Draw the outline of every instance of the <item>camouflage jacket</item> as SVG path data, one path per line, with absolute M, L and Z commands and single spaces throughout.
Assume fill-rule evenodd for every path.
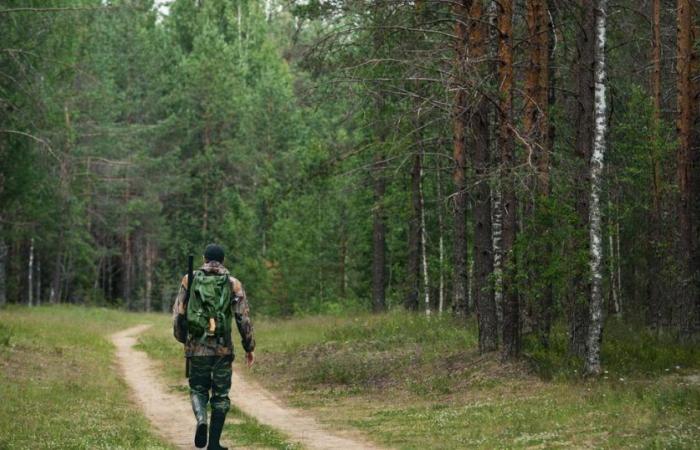
M 173 324 L 175 336 L 187 336 L 184 343 L 186 356 L 212 356 L 217 355 L 221 356 L 233 354 L 233 350 L 230 339 L 226 342 L 219 341 L 216 337 L 207 338 L 205 342 L 193 338 L 186 332 L 187 326 L 186 316 L 179 314 L 182 304 L 184 310 L 187 282 L 187 274 L 181 281 L 178 293 L 173 306 Z M 229 275 L 232 294 L 232 309 L 237 328 L 242 339 L 242 346 L 246 352 L 252 352 L 255 347 L 255 341 L 253 335 L 253 327 L 249 315 L 249 308 L 247 298 L 241 282 L 230 275 L 228 271 L 222 264 L 215 261 L 211 261 L 204 264 L 199 270 L 207 273 L 221 275 Z

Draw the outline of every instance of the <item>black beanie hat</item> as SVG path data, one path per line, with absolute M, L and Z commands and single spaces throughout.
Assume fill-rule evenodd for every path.
M 220 246 L 216 244 L 210 244 L 205 248 L 204 255 L 205 260 L 210 261 L 217 261 L 223 264 L 224 258 L 224 249 Z

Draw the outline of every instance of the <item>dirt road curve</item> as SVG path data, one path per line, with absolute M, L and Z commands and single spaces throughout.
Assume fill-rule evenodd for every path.
M 171 393 L 159 378 L 153 363 L 144 352 L 134 349 L 138 334 L 147 329 L 150 325 L 141 325 L 118 332 L 110 337 L 116 347 L 117 360 L 123 375 L 131 390 L 134 398 L 146 415 L 159 435 L 183 449 L 193 449 L 194 417 L 187 397 L 176 393 Z M 362 449 L 370 450 L 379 448 L 349 435 L 344 435 L 326 430 L 314 419 L 299 410 L 286 407 L 270 393 L 256 383 L 241 377 L 236 366 L 231 395 L 232 402 L 245 413 L 256 418 L 259 422 L 273 427 L 288 435 L 291 441 L 298 442 L 308 449 L 341 449 L 345 450 Z
M 181 394 L 169 392 L 166 385 L 159 380 L 154 363 L 147 357 L 146 353 L 132 348 L 137 342 L 137 335 L 147 329 L 150 325 L 140 325 L 122 331 L 112 335 L 111 339 L 116 348 L 116 354 L 118 363 L 123 376 L 131 390 L 132 397 L 142 410 L 160 436 L 182 449 L 193 449 L 194 418 L 191 407 L 186 397 Z

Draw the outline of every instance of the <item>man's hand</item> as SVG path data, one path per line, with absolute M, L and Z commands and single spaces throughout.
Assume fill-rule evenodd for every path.
M 248 368 L 251 368 L 253 366 L 255 359 L 254 352 L 247 352 L 246 355 L 246 364 Z

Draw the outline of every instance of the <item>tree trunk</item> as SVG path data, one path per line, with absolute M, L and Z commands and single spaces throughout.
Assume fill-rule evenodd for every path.
M 549 195 L 549 162 L 552 143 L 550 135 L 549 107 L 555 102 L 554 90 L 550 88 L 550 66 L 550 60 L 554 49 L 551 40 L 553 40 L 554 26 L 548 12 L 547 0 L 527 0 L 527 11 L 528 43 L 529 51 L 525 90 L 524 131 L 533 151 L 531 158 L 536 174 L 534 186 L 535 197 L 534 214 L 546 214 L 546 210 L 542 205 Z M 537 295 L 533 306 L 538 334 L 543 345 L 547 348 L 549 341 L 553 289 L 551 283 L 548 279 L 541 295 Z M 548 244 L 534 257 L 535 265 L 529 270 L 531 283 L 538 277 L 536 270 L 546 271 L 549 264 L 551 250 Z M 532 232 L 534 237 L 544 238 L 547 232 L 536 218 Z
M 439 272 L 438 313 L 442 314 L 444 307 L 444 240 L 443 235 L 444 229 L 443 206 L 443 199 L 441 175 L 442 169 L 438 163 L 437 171 L 437 180 L 436 184 L 437 192 L 437 204 L 438 222 L 439 244 Z
M 41 305 L 42 283 L 42 278 L 41 259 L 37 255 L 36 262 L 36 274 L 35 287 L 36 285 L 35 292 L 35 301 L 37 306 Z
M 472 289 L 479 330 L 479 350 L 483 353 L 498 350 L 498 324 L 492 277 L 494 269 L 493 264 L 494 258 L 492 240 L 490 182 L 489 165 L 489 104 L 485 96 L 480 93 L 475 93 L 475 105 L 469 113 L 470 141 L 474 171 L 474 235 L 473 250 L 474 254 L 472 282 L 475 288 Z M 483 8 L 483 2 L 479 0 L 472 3 L 469 25 L 469 40 L 470 58 L 476 60 L 484 59 L 488 51 L 487 29 L 485 25 L 488 17 Z M 481 63 L 474 71 L 485 76 L 490 67 L 485 63 Z
M 50 290 L 49 300 L 51 304 L 55 304 L 60 302 L 61 296 L 61 281 L 63 269 L 62 266 L 62 256 L 63 252 L 59 250 L 56 252 L 56 256 L 52 272 L 52 278 Z
M 27 274 L 27 294 L 28 298 L 27 302 L 29 307 L 33 306 L 34 284 L 33 286 L 34 263 L 34 238 L 30 238 L 30 243 L 28 259 Z
M 697 6 L 693 0 L 678 0 L 677 36 L 678 110 L 677 130 L 679 138 L 679 146 L 677 156 L 677 177 L 679 200 L 680 257 L 682 269 L 681 297 L 679 306 L 680 330 L 683 337 L 687 338 L 694 332 L 696 315 L 695 307 L 700 307 L 698 303 L 697 280 L 692 280 L 699 275 L 693 264 L 698 262 L 693 227 L 693 212 L 699 199 L 693 199 L 693 183 L 699 180 L 693 180 L 693 164 L 698 144 L 698 130 L 694 129 L 697 121 L 698 81 L 693 77 L 697 75 L 698 55 L 693 51 L 697 29 L 696 23 Z
M 145 272 L 145 293 L 144 306 L 146 313 L 151 311 L 153 279 L 153 268 L 155 257 L 155 248 L 150 238 L 146 238 Z
M 382 152 L 376 151 L 374 159 L 374 196 L 373 219 L 373 249 L 372 272 L 372 287 L 373 311 L 377 312 L 386 309 L 385 295 L 386 277 L 386 251 L 385 234 L 386 234 L 383 204 L 383 199 L 385 192 L 385 181 L 383 172 L 385 163 Z
M 425 206 L 422 183 L 423 175 L 423 166 L 422 161 L 423 157 L 422 152 L 419 155 L 420 160 L 419 183 L 419 195 L 420 217 L 420 226 L 421 248 L 422 257 L 423 277 L 424 298 L 425 310 L 426 315 L 431 315 L 430 302 L 430 292 L 429 271 L 427 255 L 427 233 L 425 215 Z
M 502 208 L 502 242 L 504 277 L 503 332 L 503 339 L 502 358 L 511 359 L 518 356 L 520 349 L 520 307 L 514 279 L 515 263 L 514 246 L 516 230 L 516 217 L 517 207 L 514 182 L 513 164 L 514 156 L 514 146 L 512 130 L 513 86 L 513 43 L 512 39 L 513 5 L 513 0 L 501 0 L 499 4 L 498 25 L 499 38 L 498 55 L 498 77 L 500 89 L 499 104 L 499 147 L 501 155 L 500 174 L 503 197 Z
M 452 175 L 455 189 L 454 200 L 453 284 L 453 294 L 452 307 L 455 315 L 465 317 L 468 313 L 468 295 L 466 213 L 467 205 L 466 180 L 466 138 L 468 101 L 467 96 L 467 60 L 468 38 L 466 26 L 471 0 L 461 0 L 454 3 L 455 25 L 455 78 L 454 82 L 456 90 L 453 108 L 453 154 L 454 166 Z
M 589 219 L 590 179 L 589 165 L 593 143 L 593 112 L 594 82 L 593 78 L 595 42 L 593 32 L 595 24 L 594 2 L 590 0 L 578 0 L 578 6 L 582 15 L 576 45 L 577 50 L 575 68 L 578 87 L 578 100 L 574 121 L 576 125 L 575 154 L 577 161 L 577 172 L 575 194 L 575 204 L 580 226 L 589 230 Z M 586 353 L 586 343 L 588 334 L 590 286 L 585 268 L 581 267 L 574 281 L 574 287 L 568 313 L 569 317 L 569 349 L 572 354 L 583 358 Z
M 590 260 L 591 282 L 590 315 L 587 344 L 587 352 L 584 372 L 590 375 L 597 375 L 601 373 L 600 352 L 603 322 L 602 291 L 603 276 L 602 271 L 603 252 L 602 243 L 602 225 L 600 201 L 600 195 L 602 187 L 603 164 L 606 147 L 607 117 L 605 49 L 606 37 L 607 0 L 598 0 L 595 30 L 596 37 L 595 56 L 595 89 L 594 106 L 595 128 L 593 152 L 590 164 L 591 191 L 590 196 Z
M 339 265 L 339 294 L 341 298 L 346 298 L 347 294 L 347 267 L 348 245 L 347 221 L 344 210 L 341 214 L 340 246 Z
M 651 6 L 652 28 L 652 47 L 651 58 L 652 64 L 651 85 L 652 97 L 654 105 L 654 129 L 650 153 L 652 177 L 652 210 L 650 220 L 651 224 L 650 228 L 651 236 L 649 243 L 649 283 L 650 289 L 647 307 L 647 323 L 654 328 L 660 328 L 661 299 L 663 292 L 662 285 L 663 281 L 659 274 L 662 258 L 661 250 L 663 235 L 661 224 L 661 177 L 660 156 L 658 152 L 658 148 L 661 112 L 661 51 L 662 47 L 661 32 L 661 0 L 652 0 Z
M 418 309 L 419 297 L 419 282 L 421 242 L 421 203 L 420 196 L 422 167 L 421 166 L 421 155 L 417 152 L 413 157 L 414 162 L 411 173 L 411 216 L 409 224 L 408 237 L 407 285 L 407 291 L 404 303 L 405 308 L 414 311 Z

